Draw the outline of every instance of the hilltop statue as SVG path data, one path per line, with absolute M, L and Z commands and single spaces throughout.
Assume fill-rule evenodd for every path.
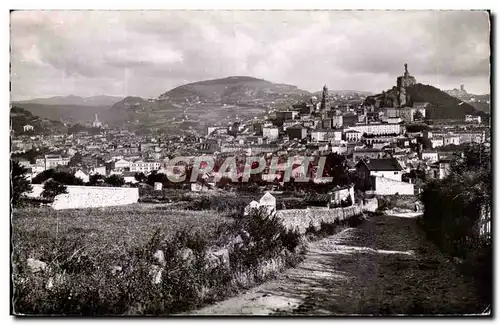
M 415 77 L 411 76 L 408 71 L 408 64 L 406 63 L 404 64 L 405 70 L 403 76 L 399 76 L 397 79 L 397 89 L 406 88 L 416 84 L 417 83 Z

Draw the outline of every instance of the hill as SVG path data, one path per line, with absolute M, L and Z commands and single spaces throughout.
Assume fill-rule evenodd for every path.
M 454 119 L 463 119 L 467 114 L 478 115 L 485 117 L 489 114 L 479 110 L 473 106 L 456 98 L 449 95 L 445 92 L 439 89 L 429 85 L 416 84 L 405 89 L 410 96 L 410 105 L 414 102 L 428 102 L 432 106 L 428 109 L 427 116 L 432 119 L 441 119 L 445 118 Z
M 128 126 L 138 129 L 157 130 L 165 132 L 192 133 L 205 133 L 207 125 L 225 125 L 236 120 L 245 120 L 264 115 L 269 109 L 285 107 L 301 100 L 308 100 L 311 94 L 292 85 L 280 84 L 251 77 L 237 76 L 191 83 L 177 87 L 163 93 L 155 100 L 148 100 L 138 97 L 128 97 L 112 106 L 112 111 L 116 117 L 120 116 Z
M 116 120 L 118 118 L 110 110 L 112 106 L 94 106 L 72 105 L 48 105 L 28 103 L 13 103 L 13 105 L 24 109 L 37 116 L 57 121 L 63 121 L 73 123 L 89 123 L 93 121 L 95 117 L 97 113 L 100 120 L 106 123 Z
M 62 132 L 66 130 L 66 128 L 64 124 L 60 122 L 47 119 L 39 117 L 34 115 L 30 112 L 22 108 L 14 106 L 10 111 L 10 121 L 11 129 L 16 135 L 25 134 L 44 134 L 58 132 Z M 24 132 L 23 125 L 30 125 L 34 127 L 33 131 Z
M 70 95 L 68 96 L 58 96 L 46 98 L 37 98 L 25 101 L 16 102 L 16 104 L 32 104 L 49 105 L 82 106 L 111 106 L 116 103 L 123 99 L 122 97 L 110 96 L 105 95 L 101 95 L 89 97 L 83 97 Z
M 296 96 L 300 97 L 305 96 L 311 96 L 311 93 L 299 89 L 295 86 L 291 85 L 274 83 L 266 80 L 244 76 L 233 76 L 229 77 L 192 83 L 177 87 L 160 95 L 159 100 L 184 101 L 201 101 L 226 104 L 233 104 L 250 103 L 255 101 L 270 102 L 281 98 L 285 96 Z
M 432 86 L 418 83 L 405 88 L 407 96 L 407 106 L 412 106 L 416 102 L 426 102 L 430 104 L 426 114 L 429 119 L 456 119 L 463 120 L 466 114 L 478 115 L 484 118 L 488 116 L 488 114 L 461 100 L 452 96 L 441 90 Z M 367 97 L 365 101 L 365 105 L 375 105 L 381 107 L 398 107 L 393 105 L 398 103 L 399 99 L 399 91 L 394 87 L 382 93 Z

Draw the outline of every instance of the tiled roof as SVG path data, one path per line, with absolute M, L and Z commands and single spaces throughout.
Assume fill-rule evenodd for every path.
M 361 160 L 360 163 L 364 163 L 368 168 L 371 171 L 398 171 L 402 170 L 402 169 L 397 159 L 393 158 L 389 158 L 385 159 L 373 159 Z

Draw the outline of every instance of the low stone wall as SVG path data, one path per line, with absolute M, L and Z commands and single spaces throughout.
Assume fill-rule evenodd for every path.
M 67 186 L 67 190 L 68 194 L 61 194 L 57 196 L 51 206 L 56 210 L 68 209 L 91 208 L 126 205 L 138 202 L 139 194 L 138 188 L 105 187 L 81 186 Z M 33 191 L 27 195 L 30 197 L 40 197 L 43 190 L 43 185 L 39 184 L 32 184 Z
M 312 224 L 316 229 L 320 228 L 322 222 L 328 223 L 332 223 L 338 220 L 340 221 L 362 213 L 362 211 L 360 207 L 356 205 L 350 207 L 330 209 L 326 208 L 314 208 L 300 209 L 280 210 L 275 214 L 280 218 L 287 229 L 295 229 L 302 234 L 305 234 L 307 228 Z

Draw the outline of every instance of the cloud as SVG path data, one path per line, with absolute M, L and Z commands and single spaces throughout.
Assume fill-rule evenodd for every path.
M 86 96 L 101 94 L 153 97 L 184 83 L 233 75 L 249 75 L 273 81 L 294 84 L 301 88 L 316 91 L 326 84 L 332 89 L 353 89 L 379 91 L 391 87 L 407 61 L 411 73 L 420 81 L 447 88 L 465 84 L 470 91 L 489 92 L 489 22 L 487 13 L 479 11 L 14 11 L 11 15 L 11 79 L 13 99 L 72 94 Z

